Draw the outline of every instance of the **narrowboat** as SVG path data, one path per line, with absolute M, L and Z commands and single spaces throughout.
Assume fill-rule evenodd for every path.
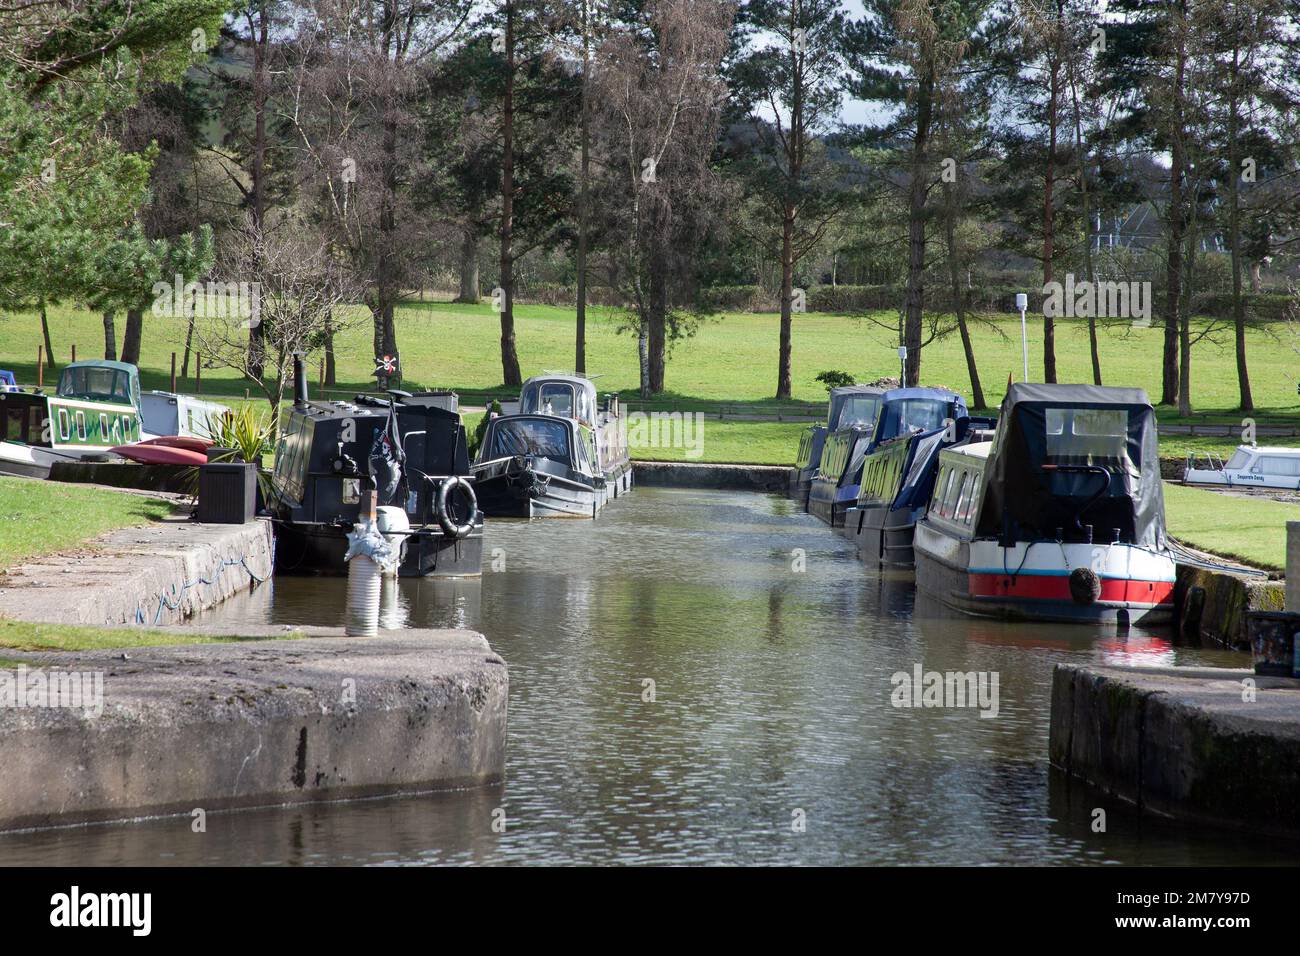
M 141 430 L 145 439 L 167 436 L 176 436 L 208 439 L 212 437 L 209 423 L 230 411 L 226 406 L 182 394 L 156 390 L 152 390 L 142 394 L 140 400 Z
M 1295 491 L 1300 490 L 1300 448 L 1276 447 L 1260 447 L 1252 445 L 1240 445 L 1226 462 L 1209 453 L 1189 453 L 1183 480 L 1183 484 L 1249 489 L 1254 488 Z
M 599 490 L 606 501 L 631 491 L 633 471 L 628 450 L 625 420 L 617 396 L 609 395 L 603 407 L 599 404 L 595 385 L 591 380 L 573 375 L 548 374 L 529 378 L 522 386 L 517 413 L 554 415 L 573 419 L 593 432 L 596 455 L 594 462 L 605 481 Z
M 519 414 L 495 416 L 487 426 L 477 460 L 472 467 L 480 507 L 489 517 L 563 517 L 594 518 L 606 499 L 606 480 L 600 470 L 594 431 L 575 419 L 554 414 Z
M 385 398 L 358 394 L 353 401 L 309 401 L 301 360 L 295 362 L 295 402 L 278 440 L 268 504 L 276 537 L 275 561 L 277 573 L 344 573 L 348 534 L 359 519 L 362 491 L 376 490 L 381 531 L 399 544 L 400 576 L 463 576 L 481 574 L 483 519 L 476 502 L 464 428 L 458 410 L 457 395 L 449 392 L 409 393 L 393 390 Z
M 914 543 L 917 589 L 964 613 L 979 616 L 1110 625 L 1158 625 L 1172 620 L 1175 562 L 1166 536 L 1155 415 L 1142 389 L 1020 383 L 1010 386 L 992 439 L 958 445 L 940 452 L 938 473 L 925 517 L 917 524 Z
M 879 408 L 880 397 L 885 391 L 883 387 L 867 385 L 854 385 L 831 388 L 829 396 L 827 422 L 808 426 L 802 433 L 789 488 L 789 495 L 806 510 L 811 484 L 819 468 L 827 436 L 842 427 L 853 424 L 873 425 Z
M 941 450 L 958 444 L 991 439 L 995 418 L 962 417 L 941 428 L 907 434 L 882 442 L 864 461 L 858 500 L 847 510 L 844 532 L 856 545 L 859 555 L 869 566 L 890 569 L 910 570 L 914 567 L 913 540 L 916 523 L 924 515 L 933 491 Z
M 848 509 L 858 501 L 864 460 L 884 442 L 909 434 L 943 427 L 947 422 L 969 415 L 963 398 L 955 393 L 939 389 L 915 387 L 886 390 L 879 396 L 876 417 L 872 423 L 848 423 L 826 437 L 820 464 L 810 488 L 807 510 L 837 530 L 844 527 Z
M 136 366 L 116 361 L 96 360 L 71 363 L 61 371 L 55 394 L 6 390 L 0 393 L 0 473 L 46 479 L 54 462 L 110 459 L 109 449 L 142 439 L 139 374 Z

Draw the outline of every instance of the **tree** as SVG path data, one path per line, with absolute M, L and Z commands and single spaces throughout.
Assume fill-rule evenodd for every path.
M 738 164 L 748 191 L 759 197 L 765 234 L 759 238 L 769 248 L 778 249 L 781 268 L 779 352 L 776 397 L 789 399 L 791 392 L 791 341 L 795 267 L 820 243 L 834 219 L 844 210 L 850 190 L 841 170 L 827 161 L 825 143 L 820 137 L 837 121 L 846 72 L 845 45 L 846 18 L 838 0 L 751 0 L 741 6 L 737 18 L 742 40 L 749 46 L 729 70 L 737 111 L 748 119 L 754 138 Z
M 934 213 L 928 197 L 936 183 L 934 145 L 937 102 L 943 88 L 951 84 L 973 46 L 981 41 L 980 28 L 989 4 L 983 0 L 957 0 L 943 4 L 930 0 L 870 0 L 866 5 L 868 17 L 853 29 L 853 62 L 857 75 L 852 91 L 860 98 L 898 107 L 897 115 L 874 132 L 889 148 L 888 163 L 902 169 L 906 190 L 907 280 L 899 343 L 907 349 L 904 385 L 919 385 L 923 340 L 927 226 Z
M 282 91 L 274 98 L 293 145 L 299 187 L 307 194 L 307 215 L 327 232 L 334 253 L 347 263 L 353 280 L 372 316 L 374 357 L 398 354 L 394 311 L 406 292 L 420 278 L 431 227 L 416 199 L 414 184 L 426 175 L 420 135 L 421 113 L 436 64 L 462 30 L 469 13 L 469 0 L 311 0 L 302 10 L 293 44 L 287 49 Z M 379 385 L 388 387 L 388 377 L 380 376 Z M 264 334 L 271 334 L 269 317 Z
M 667 348 L 692 329 L 692 314 L 682 306 L 693 298 L 696 256 L 716 224 L 720 190 L 710 163 L 726 90 L 719 72 L 731 26 L 731 8 L 711 0 L 651 0 L 635 22 L 611 30 L 599 49 L 593 79 L 603 172 L 602 197 L 607 219 L 603 227 L 609 239 L 609 281 L 629 304 L 630 324 L 637 334 L 641 395 L 647 396 L 663 391 Z

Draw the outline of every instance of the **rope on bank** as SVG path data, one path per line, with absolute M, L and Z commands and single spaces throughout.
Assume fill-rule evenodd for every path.
M 178 590 L 174 583 L 168 592 L 160 594 L 159 603 L 150 626 L 158 626 L 164 608 L 173 611 L 178 609 L 187 591 L 200 584 L 211 586 L 221 577 L 227 567 L 241 566 L 248 572 L 253 584 L 259 585 L 267 579 L 254 572 L 247 562 L 247 555 L 236 560 L 223 559 L 209 578 L 201 576 L 195 580 L 184 583 Z M 137 605 L 136 623 L 144 626 L 147 618 L 142 606 Z M 274 568 L 274 542 L 273 540 L 271 560 Z

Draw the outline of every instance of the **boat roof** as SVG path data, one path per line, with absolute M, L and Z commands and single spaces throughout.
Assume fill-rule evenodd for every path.
M 1300 457 L 1300 447 L 1280 446 L 1258 446 L 1243 444 L 1238 446 L 1238 450 L 1246 450 L 1254 453 L 1285 456 L 1290 457 Z
M 830 396 L 835 397 L 851 394 L 883 394 L 887 391 L 883 387 L 871 385 L 856 385 L 841 386 L 833 387 L 830 391 Z
M 593 393 L 596 391 L 596 386 L 591 380 L 584 377 L 567 374 L 545 374 L 530 377 L 523 384 L 520 391 L 525 390 L 531 385 L 549 382 L 561 382 L 575 385 Z
M 1004 414 L 1016 405 L 1023 403 L 1060 404 L 1106 404 L 1150 406 L 1150 402 L 1144 389 L 1077 384 L 1012 383 L 1008 390 L 1002 404 L 1002 410 Z
M 489 420 L 488 428 L 495 428 L 502 424 L 516 421 L 540 419 L 550 422 L 557 422 L 563 424 L 569 431 L 574 432 L 585 426 L 577 420 L 569 417 L 540 412 L 530 413 L 532 412 L 507 415 L 497 415 Z
M 954 391 L 921 386 L 892 389 L 888 390 L 884 393 L 883 400 L 887 402 L 914 399 L 934 399 L 944 401 L 962 401 L 961 396 Z
M 139 375 L 137 365 L 114 360 L 96 359 L 94 360 L 82 360 L 70 363 L 63 367 L 64 371 L 81 368 L 107 368 L 125 372 L 130 375 Z

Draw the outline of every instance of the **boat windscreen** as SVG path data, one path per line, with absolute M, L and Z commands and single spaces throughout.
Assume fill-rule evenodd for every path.
M 514 420 L 497 420 L 493 425 L 484 460 L 513 456 L 540 456 L 563 462 L 569 462 L 568 430 L 564 422 L 536 419 L 518 419 Z
M 865 425 L 874 425 L 880 405 L 880 396 L 869 394 L 850 394 L 844 398 L 837 422 L 833 423 L 832 427 L 838 428 L 854 424 Z
M 1224 467 L 1229 470 L 1243 470 L 1251 460 L 1251 455 L 1248 451 L 1239 448 L 1233 454 Z
M 106 367 L 82 366 L 63 370 L 57 389 L 58 396 L 120 403 L 131 403 L 130 378 L 125 371 Z

